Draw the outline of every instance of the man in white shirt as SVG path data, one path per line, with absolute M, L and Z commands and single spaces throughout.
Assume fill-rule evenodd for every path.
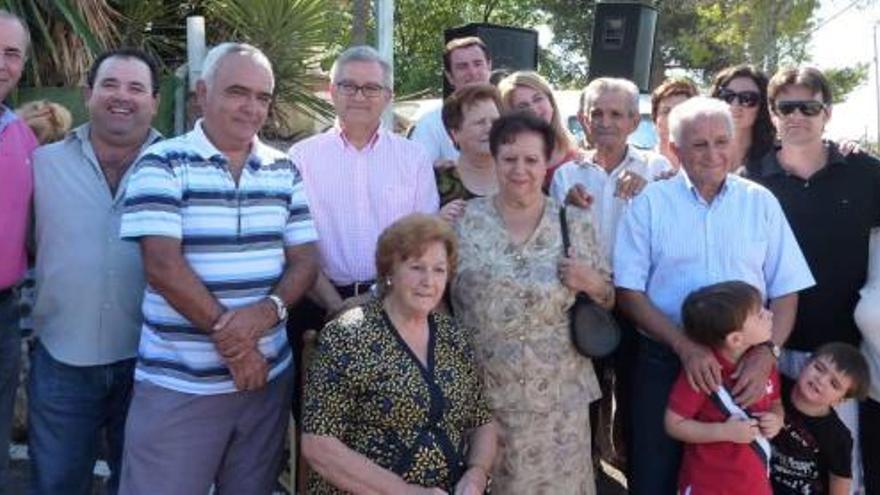
M 467 37 L 450 40 L 446 45 L 443 56 L 444 64 L 444 75 L 454 90 L 472 84 L 488 84 L 492 70 L 492 64 L 491 55 L 485 43 L 478 37 Z M 423 146 L 431 161 L 435 165 L 447 161 L 453 161 L 457 160 L 459 153 L 453 144 L 443 124 L 441 116 L 442 102 L 438 107 L 424 115 L 415 125 L 409 137 Z
M 627 138 L 639 125 L 638 88 L 629 80 L 617 78 L 597 78 L 586 87 L 582 96 L 582 111 L 580 115 L 593 141 L 594 148 L 586 154 L 584 160 L 565 164 L 556 171 L 550 190 L 552 196 L 561 202 L 567 199 L 573 204 L 592 207 L 599 231 L 599 236 L 606 254 L 609 258 L 613 248 L 617 225 L 630 199 L 642 189 L 646 183 L 672 168 L 669 162 L 661 155 L 645 150 L 640 150 L 627 143 Z

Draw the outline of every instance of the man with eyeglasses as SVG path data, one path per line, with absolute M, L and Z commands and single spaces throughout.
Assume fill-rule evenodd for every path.
M 844 155 L 835 142 L 823 139 L 823 132 L 832 112 L 832 92 L 827 79 L 818 69 L 806 67 L 781 70 L 771 78 L 768 89 L 772 120 L 781 144 L 762 159 L 755 179 L 770 189 L 779 199 L 816 280 L 815 286 L 801 293 L 795 324 L 780 359 L 779 367 L 784 374 L 795 378 L 814 350 L 826 343 L 840 341 L 858 345 L 861 339 L 853 318 L 853 311 L 866 277 L 870 229 L 880 225 L 880 162 L 866 153 L 856 152 Z M 854 434 L 852 493 L 860 488 L 856 402 L 848 399 L 836 408 L 838 414 Z M 768 353 L 766 360 L 768 367 L 774 359 Z
M 345 307 L 344 301 L 367 294 L 375 280 L 375 247 L 380 233 L 397 219 L 414 212 L 433 213 L 438 211 L 439 201 L 431 162 L 420 145 L 381 127 L 381 115 L 393 99 L 390 65 L 370 46 L 356 46 L 343 51 L 331 69 L 330 93 L 337 116 L 336 124 L 328 131 L 296 143 L 289 149 L 289 156 L 301 173 L 319 237 L 320 272 L 309 298 L 293 309 L 288 330 L 292 342 L 297 342 L 304 330 L 322 328 L 324 322 Z
M 472 36 L 450 40 L 445 47 L 443 57 L 444 75 L 453 90 L 474 84 L 488 84 L 492 75 L 492 60 L 487 46 L 480 38 Z M 443 167 L 444 163 L 453 162 L 458 159 L 459 153 L 447 132 L 441 118 L 442 104 L 435 109 L 425 114 L 415 125 L 410 134 L 410 138 L 424 147 L 433 165 Z

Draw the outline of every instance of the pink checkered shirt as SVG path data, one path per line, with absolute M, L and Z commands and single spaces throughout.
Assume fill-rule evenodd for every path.
M 312 215 L 319 237 L 319 249 L 324 274 L 336 285 L 346 285 L 375 278 L 375 250 L 378 237 L 384 229 L 399 218 L 414 212 L 437 213 L 439 202 L 432 165 L 421 145 L 382 129 L 378 130 L 368 145 L 359 151 L 348 141 L 338 126 L 325 132 L 294 144 L 289 152 L 292 161 L 301 173 Z
M 38 144 L 33 133 L 24 120 L 20 119 L 11 110 L 0 105 L 0 289 L 5 289 L 15 285 L 24 273 L 26 268 L 26 255 L 25 242 L 29 219 L 29 210 L 33 187 L 31 163 L 31 154 Z

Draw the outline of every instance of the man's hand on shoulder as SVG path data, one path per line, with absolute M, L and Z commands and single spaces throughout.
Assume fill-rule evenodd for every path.
M 736 403 L 743 407 L 749 407 L 764 395 L 768 380 L 776 361 L 770 348 L 765 345 L 758 345 L 753 347 L 742 356 L 732 377 L 736 381 L 731 392 Z
M 565 200 L 565 204 L 566 204 L 581 208 L 588 208 L 593 204 L 594 199 L 587 191 L 583 184 L 576 184 L 568 190 Z

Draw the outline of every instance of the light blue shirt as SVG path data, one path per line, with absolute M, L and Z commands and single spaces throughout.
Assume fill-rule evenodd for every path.
M 121 219 L 123 198 L 133 167 L 129 167 L 119 182 L 115 197 L 111 192 L 92 145 L 89 124 L 83 124 L 61 141 L 37 148 L 33 155 L 34 195 L 34 232 L 36 244 L 34 327 L 42 343 L 55 360 L 74 366 L 104 365 L 135 357 L 142 323 L 140 308 L 145 282 L 139 246 L 119 239 L 118 233 Z M 149 130 L 141 150 L 162 139 L 156 130 Z
M 616 287 L 645 292 L 652 303 L 676 325 L 681 325 L 680 311 L 683 300 L 692 290 L 721 281 L 738 280 L 754 285 L 767 298 L 776 298 L 813 286 L 815 282 L 778 201 L 769 190 L 748 180 L 729 174 L 720 191 L 709 204 L 699 194 L 684 172 L 670 179 L 651 183 L 635 199 L 624 215 L 618 230 L 613 258 L 614 278 Z

